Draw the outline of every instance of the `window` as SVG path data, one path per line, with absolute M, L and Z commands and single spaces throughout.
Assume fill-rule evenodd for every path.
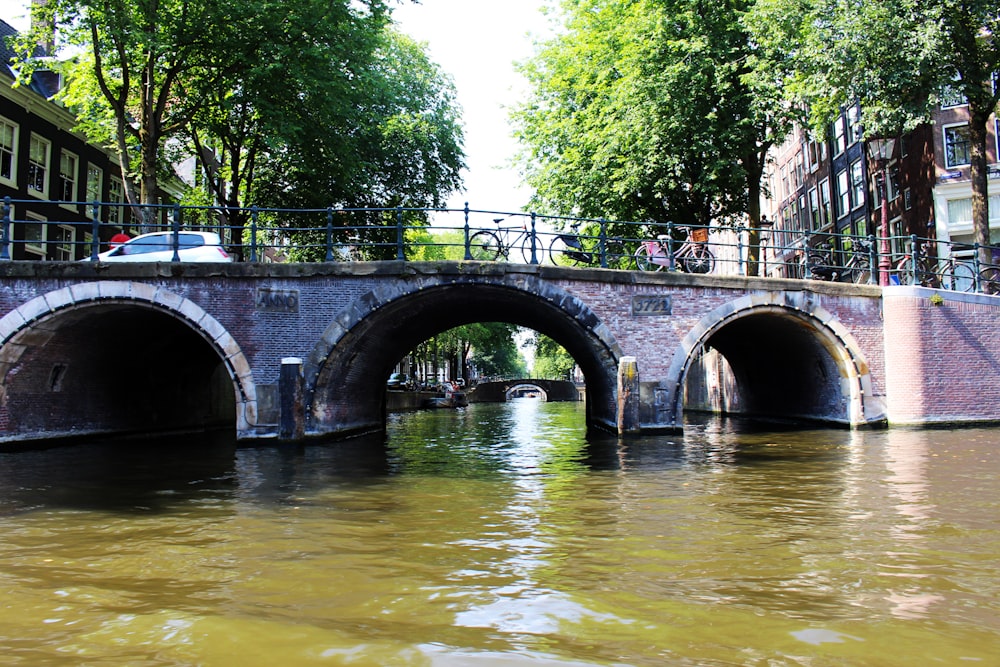
M 64 150 L 60 152 L 59 192 L 59 196 L 62 202 L 73 202 L 77 200 L 76 183 L 78 157 L 75 155 Z
M 900 190 L 899 181 L 900 176 L 898 163 L 894 163 L 888 167 L 889 179 L 887 183 L 887 195 L 889 201 L 894 201 L 899 195 Z
M 23 236 L 25 254 L 34 259 L 45 259 L 46 229 L 45 219 L 31 213 L 27 213 L 23 226 L 24 231 Z
M 30 139 L 29 148 L 28 175 L 27 190 L 32 193 L 46 198 L 48 192 L 48 184 L 47 179 L 49 167 L 50 151 L 50 143 L 37 135 L 32 134 Z
M 850 145 L 862 140 L 863 129 L 860 120 L 860 113 L 859 108 L 855 105 L 847 109 L 848 143 Z
M 971 198 L 964 198 L 962 199 L 952 199 L 947 202 L 948 216 L 948 223 L 950 226 L 955 225 L 972 225 L 972 202 Z
M 846 139 L 845 120 L 843 116 L 834 121 L 833 129 L 834 145 L 834 155 L 839 155 L 846 150 Z
M 865 197 L 865 191 L 866 187 L 863 174 L 862 162 L 859 160 L 852 163 L 850 168 L 851 172 L 851 185 L 853 193 L 853 204 L 854 208 L 860 207 L 864 203 Z
M 821 180 L 820 187 L 820 228 L 828 226 L 831 222 L 831 198 L 830 183 L 828 179 Z
M 809 205 L 811 229 L 814 230 L 818 230 L 821 226 L 820 209 L 819 202 L 818 189 L 814 187 L 809 190 Z
M 17 143 L 18 131 L 18 126 L 9 122 L 6 119 L 0 118 L 0 181 L 3 181 L 12 186 L 16 186 Z
M 75 252 L 75 241 L 76 233 L 74 227 L 67 225 L 53 225 L 49 231 L 50 235 L 50 244 L 54 244 L 54 248 L 53 259 L 60 261 L 73 261 Z
M 836 213 L 838 218 L 842 217 L 847 214 L 850 209 L 849 190 L 849 182 L 848 175 L 846 170 L 841 170 L 837 175 L 837 206 Z
M 122 180 L 111 178 L 109 185 L 109 201 L 110 205 L 107 218 L 109 223 L 115 224 L 121 226 L 125 217 L 124 207 L 119 204 L 124 204 L 124 192 Z
M 92 164 L 88 164 L 86 188 L 86 201 L 89 203 L 101 201 L 103 182 L 103 170 Z
M 940 104 L 941 108 L 949 108 L 966 105 L 968 101 L 957 83 L 947 85 L 943 88 L 940 94 Z
M 910 188 L 906 188 L 903 192 L 904 200 L 904 208 L 909 211 L 912 207 L 912 193 Z
M 945 163 L 946 168 L 951 168 L 970 164 L 970 144 L 969 129 L 967 124 L 944 127 L 945 145 Z

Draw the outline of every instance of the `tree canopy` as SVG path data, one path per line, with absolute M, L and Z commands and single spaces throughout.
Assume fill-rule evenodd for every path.
M 81 127 L 93 141 L 115 146 L 121 161 L 126 194 L 132 204 L 157 203 L 157 178 L 169 172 L 176 155 L 195 154 L 203 171 L 204 200 L 229 206 L 353 207 L 406 205 L 437 206 L 460 185 L 459 174 L 464 164 L 460 116 L 451 82 L 428 58 L 423 47 L 392 29 L 386 4 L 381 0 L 254 0 L 221 4 L 210 0 L 51 0 L 35 8 L 37 27 L 21 41 L 22 71 L 26 77 L 36 65 L 34 47 L 47 23 L 79 53 L 65 69 L 68 85 L 62 99 L 81 117 Z M 224 222 L 235 227 L 235 241 L 245 220 L 238 215 Z
M 623 220 L 680 222 L 703 225 L 732 222 L 748 216 L 757 227 L 761 182 L 767 148 L 787 130 L 791 111 L 780 103 L 781 87 L 771 78 L 751 76 L 753 65 L 765 67 L 740 18 L 752 2 L 736 0 L 707 3 L 694 0 L 564 0 L 561 4 L 566 30 L 543 46 L 523 68 L 533 88 L 532 97 L 512 114 L 517 136 L 524 148 L 519 160 L 527 180 L 536 190 L 532 204 L 544 210 L 592 217 L 609 216 Z
M 1000 99 L 1000 88 L 994 85 L 994 76 L 1000 69 L 1000 45 L 994 37 L 1000 29 L 1000 7 L 995 0 L 772 0 L 757 0 L 746 21 L 756 41 L 786 67 L 782 70 L 789 100 L 809 110 L 811 125 L 821 132 L 845 104 L 860 103 L 867 137 L 897 136 L 930 119 L 930 114 L 945 94 L 962 96 L 968 102 L 973 216 L 976 242 L 989 245 L 987 174 L 987 124 Z M 989 263 L 988 249 L 982 249 L 980 260 Z

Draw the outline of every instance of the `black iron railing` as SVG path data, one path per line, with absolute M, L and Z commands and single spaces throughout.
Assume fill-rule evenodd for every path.
M 642 221 L 623 221 L 473 209 L 383 208 L 286 209 L 259 207 L 238 208 L 170 205 L 136 207 L 116 202 L 50 202 L 5 198 L 0 219 L 0 260 L 99 261 L 111 246 L 144 233 L 158 232 L 172 239 L 172 260 L 179 261 L 181 231 L 213 232 L 227 252 L 243 262 L 340 262 L 386 260 L 427 260 L 490 261 L 619 269 L 827 280 L 879 285 L 882 240 L 875 237 L 778 229 L 721 226 L 711 227 Z M 983 263 L 977 245 L 910 236 L 888 238 L 889 266 L 884 282 L 993 294 L 1000 293 L 1000 247 L 989 247 L 992 261 Z

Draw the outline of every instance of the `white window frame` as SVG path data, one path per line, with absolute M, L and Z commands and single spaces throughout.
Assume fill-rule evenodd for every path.
M 109 223 L 122 226 L 125 218 L 125 206 L 115 204 L 124 204 L 124 185 L 121 179 L 112 177 L 109 182 L 109 190 L 108 203 L 112 205 L 108 207 L 107 219 Z
M 850 183 L 852 195 L 852 208 L 856 209 L 862 206 L 864 202 L 864 196 L 866 185 L 864 178 L 864 172 L 861 160 L 856 160 L 850 164 Z
M 47 232 L 47 219 L 31 212 L 25 212 L 24 231 L 36 229 L 40 231 L 40 237 L 29 242 L 27 234 L 22 238 L 24 253 L 36 255 L 39 260 L 46 260 Z
M 71 225 L 60 224 L 58 225 L 52 225 L 56 232 L 68 232 L 68 238 L 62 238 L 60 233 L 59 238 L 52 240 L 54 247 L 54 259 L 58 261 L 72 261 L 75 259 L 76 237 L 76 228 Z
M 843 153 L 846 149 L 846 121 L 843 115 L 840 115 L 833 123 L 833 130 L 834 156 L 837 156 Z
M 43 137 L 35 133 L 31 133 L 29 144 L 27 193 L 44 199 L 48 198 L 49 188 L 49 177 L 51 166 L 51 142 Z M 41 189 L 35 188 L 36 170 L 41 170 Z M 41 162 L 38 161 L 34 150 L 36 144 L 42 148 Z
M 5 160 L 9 160 L 10 175 L 4 176 L 0 168 L 0 182 L 14 188 L 17 188 L 17 173 L 19 130 L 19 125 L 0 115 L 0 164 Z M 8 127 L 10 134 L 10 145 L 8 146 L 6 142 Z
M 847 215 L 850 211 L 850 181 L 847 169 L 844 169 L 837 172 L 837 190 L 836 215 L 838 219 Z
M 958 123 L 956 124 L 946 125 L 942 127 L 945 167 L 948 169 L 964 166 L 968 166 L 971 162 L 970 146 L 971 142 L 968 136 L 969 127 L 968 123 Z M 951 159 L 954 153 L 952 149 L 953 143 L 949 142 L 950 133 L 959 128 L 965 128 L 966 141 L 964 143 L 966 147 L 965 152 L 966 160 L 963 162 L 953 162 Z
M 96 165 L 88 162 L 87 169 L 87 178 L 85 195 L 85 199 L 88 205 L 86 215 L 90 218 L 93 214 L 93 210 L 89 205 L 95 202 L 100 202 L 102 194 L 104 179 L 104 171 Z
M 62 207 L 71 209 L 75 208 L 70 202 L 75 202 L 79 199 L 78 192 L 78 182 L 79 156 L 72 152 L 62 148 L 60 152 L 59 179 L 59 200 L 63 202 Z M 66 168 L 67 160 L 71 163 L 68 172 Z M 70 190 L 67 197 L 67 187 Z
M 831 223 L 831 214 L 832 206 L 830 184 L 830 180 L 825 178 L 819 183 L 820 199 L 820 227 L 823 228 L 827 226 Z

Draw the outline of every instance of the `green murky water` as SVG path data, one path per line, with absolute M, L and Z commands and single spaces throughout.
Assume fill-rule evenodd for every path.
M 302 665 L 562 666 L 567 665 L 1000 665 L 1000 430 L 854 432 L 825 430 L 768 432 L 717 421 L 689 425 L 687 434 L 630 441 L 585 437 L 582 405 L 521 402 L 392 416 L 389 439 L 294 449 L 240 449 L 209 442 L 162 442 L 0 454 L 0 662 L 6 665 Z

